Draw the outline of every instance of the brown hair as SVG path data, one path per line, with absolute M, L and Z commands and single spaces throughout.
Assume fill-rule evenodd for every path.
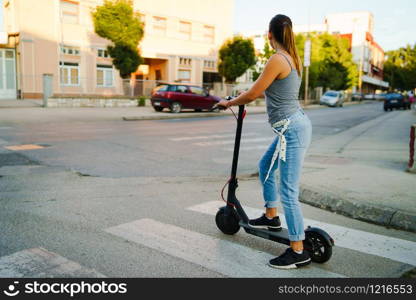
M 292 58 L 299 76 L 301 75 L 301 61 L 299 57 L 295 42 L 295 37 L 292 28 L 292 23 L 289 17 L 279 14 L 272 18 L 269 24 L 269 32 L 271 33 L 278 43 L 282 45 Z

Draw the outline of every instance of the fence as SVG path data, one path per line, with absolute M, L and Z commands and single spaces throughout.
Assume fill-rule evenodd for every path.
M 69 73 L 64 80 L 56 76 L 49 77 L 50 87 L 50 92 L 53 96 L 60 97 L 88 97 L 137 98 L 141 96 L 150 98 L 155 87 L 165 82 L 165 81 L 130 79 L 122 79 L 116 76 L 108 76 L 104 74 L 101 78 L 93 77 L 82 77 Z M 189 84 L 202 87 L 212 95 L 223 97 L 230 95 L 235 96 L 241 92 L 247 90 L 252 86 L 253 82 L 229 84 L 219 82 L 207 83 L 209 82 L 202 83 L 182 82 L 185 84 Z M 20 77 L 18 81 L 18 94 L 23 98 L 41 98 L 44 90 L 42 75 L 38 76 L 25 75 Z M 323 88 L 319 88 L 309 89 L 307 104 L 317 104 L 323 93 Z M 351 101 L 351 94 L 346 94 L 346 101 Z M 301 102 L 305 103 L 303 99 L 304 97 L 301 91 L 300 96 Z M 181 82 L 176 83 L 181 85 Z

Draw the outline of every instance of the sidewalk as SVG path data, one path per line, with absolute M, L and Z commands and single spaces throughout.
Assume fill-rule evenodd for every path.
M 309 204 L 358 219 L 382 225 L 416 232 L 416 175 L 405 172 L 409 154 L 409 133 L 411 124 L 416 123 L 416 111 L 394 111 L 335 135 L 329 136 L 313 144 L 308 152 L 302 177 L 301 193 L 300 198 L 302 202 Z

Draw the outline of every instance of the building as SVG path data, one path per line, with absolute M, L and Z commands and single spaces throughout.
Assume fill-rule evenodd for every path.
M 99 37 L 94 32 L 91 11 L 98 5 L 102 4 L 103 0 L 44 0 L 40 1 L 26 0 L 3 0 L 3 8 L 6 40 L 0 41 L 0 62 L 6 75 L 8 90 L 1 89 L 3 81 L 0 81 L 0 98 L 42 98 L 42 74 L 53 74 L 53 90 L 55 94 L 76 95 L 74 94 L 103 95 L 126 94 L 125 87 L 106 50 L 109 41 Z M 189 0 L 134 0 L 134 9 L 140 13 L 145 25 L 145 33 L 138 50 L 144 59 L 144 63 L 131 78 L 147 80 L 154 83 L 148 85 L 148 89 L 152 87 L 156 81 L 180 81 L 200 84 L 217 80 L 217 51 L 224 40 L 232 36 L 233 10 L 234 0 L 193 1 Z M 147 87 L 140 85 L 139 90 L 144 91 Z
M 348 39 L 354 62 L 357 64 L 360 74 L 360 80 L 359 84 L 363 93 L 373 93 L 377 90 L 381 89 L 385 89 L 389 87 L 388 82 L 383 81 L 383 75 L 384 53 L 383 49 L 377 44 L 373 37 L 374 27 L 374 17 L 370 12 L 364 11 L 340 13 L 329 14 L 326 16 L 323 24 L 303 25 L 295 26 L 293 30 L 297 33 L 304 33 L 311 32 L 336 34 Z

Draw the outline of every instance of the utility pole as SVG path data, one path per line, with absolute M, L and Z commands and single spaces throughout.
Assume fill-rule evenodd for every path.
M 309 37 L 309 35 L 305 42 L 304 47 L 304 56 L 305 76 L 305 86 L 304 105 L 306 106 L 308 101 L 308 97 L 309 77 L 309 69 L 310 63 L 311 45 L 311 41 Z

